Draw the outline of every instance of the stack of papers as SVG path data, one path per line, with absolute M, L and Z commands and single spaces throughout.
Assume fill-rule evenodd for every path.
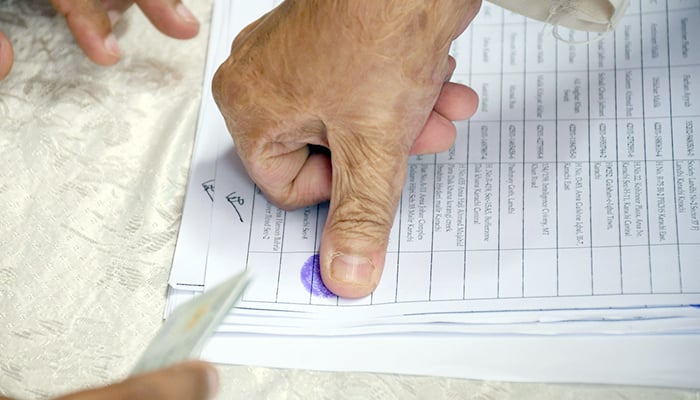
M 558 29 L 568 43 L 554 39 L 551 28 L 488 3 L 451 49 L 458 65 L 452 80 L 468 84 L 480 94 L 479 112 L 469 121 L 458 123 L 457 143 L 447 152 L 410 158 L 406 184 L 391 235 L 384 273 L 376 291 L 366 298 L 353 300 L 335 297 L 320 281 L 317 250 L 328 209 L 326 203 L 287 213 L 271 205 L 246 174 L 212 96 L 210 84 L 214 71 L 228 56 L 232 40 L 242 28 L 276 6 L 279 1 L 215 0 L 202 102 L 184 210 L 171 274 L 166 318 L 173 308 L 242 270 L 253 270 L 254 280 L 237 308 L 227 317 L 205 349 L 204 357 L 216 362 L 330 370 L 353 370 L 423 374 L 486 379 L 618 383 L 700 387 L 700 380 L 694 370 L 700 358 L 700 206 L 700 24 L 700 0 L 634 1 L 614 32 L 604 36 Z

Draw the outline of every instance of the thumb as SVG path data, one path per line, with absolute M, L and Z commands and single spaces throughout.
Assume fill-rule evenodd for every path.
M 378 285 L 384 266 L 388 240 L 404 182 L 410 143 L 404 143 L 406 138 L 402 135 L 393 135 L 389 132 L 363 133 L 352 132 L 332 135 L 329 128 L 329 146 L 331 150 L 332 172 L 332 190 L 328 216 L 320 243 L 321 274 L 324 283 L 330 290 L 341 297 L 356 298 L 369 295 Z

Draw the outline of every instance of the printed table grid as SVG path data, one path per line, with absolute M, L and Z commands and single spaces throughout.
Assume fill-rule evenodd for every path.
M 670 16 L 699 10 L 695 7 L 669 9 L 667 1 L 663 9 L 642 12 L 643 2 L 634 2 L 625 20 L 639 23 L 637 65 L 617 52 L 636 54 L 617 42 L 633 30 L 627 26 L 599 42 L 579 47 L 575 53 L 585 58 L 585 68 L 561 67 L 560 56 L 571 48 L 559 42 L 552 45 L 554 68 L 528 70 L 528 53 L 523 52 L 522 71 L 506 69 L 506 45 L 491 55 L 500 65 L 489 64 L 490 72 L 480 70 L 474 31 L 484 27 L 498 27 L 505 43 L 506 30 L 519 26 L 523 49 L 527 48 L 527 37 L 536 23 L 528 21 L 508 22 L 505 13 L 490 16 L 493 25 L 481 18 L 460 39 L 469 52 L 470 66 L 454 71 L 455 80 L 470 83 L 477 79 L 494 107 L 459 125 L 458 142 L 448 153 L 412 158 L 391 237 L 383 281 L 367 304 L 404 303 L 422 301 L 599 296 L 614 294 L 667 293 L 700 293 L 700 272 L 696 260 L 700 258 L 700 236 L 697 221 L 697 170 L 700 160 L 686 142 L 700 140 L 695 130 L 700 122 L 699 109 L 678 104 L 679 72 L 700 81 L 700 60 L 691 59 L 681 65 L 672 61 Z M 344 304 L 342 299 L 317 299 L 310 293 L 291 302 L 280 290 L 287 275 L 285 258 L 292 257 L 296 262 L 317 252 L 325 208 L 315 208 L 313 244 L 299 250 L 282 238 L 276 251 L 261 249 L 252 225 L 246 261 L 254 263 L 256 258 L 278 260 L 268 266 L 276 270 L 276 304 Z M 665 16 L 665 62 L 645 69 L 644 18 Z M 521 118 L 507 112 L 506 78 L 511 86 L 520 79 L 516 102 L 523 105 Z M 606 45 L 613 51 L 607 65 L 592 67 L 591 55 Z M 578 90 L 583 114 L 564 101 Z M 461 231 L 447 244 L 445 231 L 437 228 L 439 223 Z M 655 104 L 657 87 L 669 97 L 665 110 Z M 544 101 L 539 118 L 529 114 L 532 101 Z M 287 230 L 287 212 L 271 218 L 281 218 L 281 233 Z M 602 78 L 609 97 L 598 99 Z M 535 140 L 544 142 L 541 148 L 528 147 Z M 531 277 L 549 276 L 542 285 Z M 544 88 L 547 97 L 529 93 Z M 519 223 L 513 215 L 509 210 L 519 210 Z M 552 83 L 537 81 L 544 74 Z M 400 262 L 404 256 L 413 260 L 410 264 Z M 652 67 L 652 79 L 644 80 Z M 602 149 L 603 138 L 609 148 Z

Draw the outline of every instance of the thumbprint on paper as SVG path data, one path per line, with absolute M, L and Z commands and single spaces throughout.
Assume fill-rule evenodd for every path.
M 301 269 L 300 274 L 301 281 L 304 286 L 313 296 L 322 297 L 335 297 L 335 295 L 323 284 L 320 272 L 320 259 L 319 254 L 315 254 L 305 261 Z

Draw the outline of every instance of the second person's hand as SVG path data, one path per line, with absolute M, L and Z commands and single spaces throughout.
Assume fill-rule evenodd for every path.
M 155 27 L 165 34 L 174 38 L 183 39 L 191 38 L 197 35 L 199 28 L 199 24 L 195 17 L 180 0 L 49 0 L 55 9 L 63 15 L 77 43 L 91 60 L 99 65 L 107 66 L 115 64 L 121 58 L 121 52 L 116 38 L 112 32 L 112 28 L 126 10 L 134 4 L 138 6 Z M 4 79 L 10 72 L 14 59 L 12 44 L 6 35 L 0 30 L 0 80 Z
M 216 369 L 210 364 L 199 361 L 188 361 L 171 367 L 131 377 L 123 381 L 108 386 L 81 391 L 62 396 L 54 400 L 202 400 L 212 399 L 216 394 L 219 386 L 219 379 Z M 1 395 L 0 400 L 12 400 Z

